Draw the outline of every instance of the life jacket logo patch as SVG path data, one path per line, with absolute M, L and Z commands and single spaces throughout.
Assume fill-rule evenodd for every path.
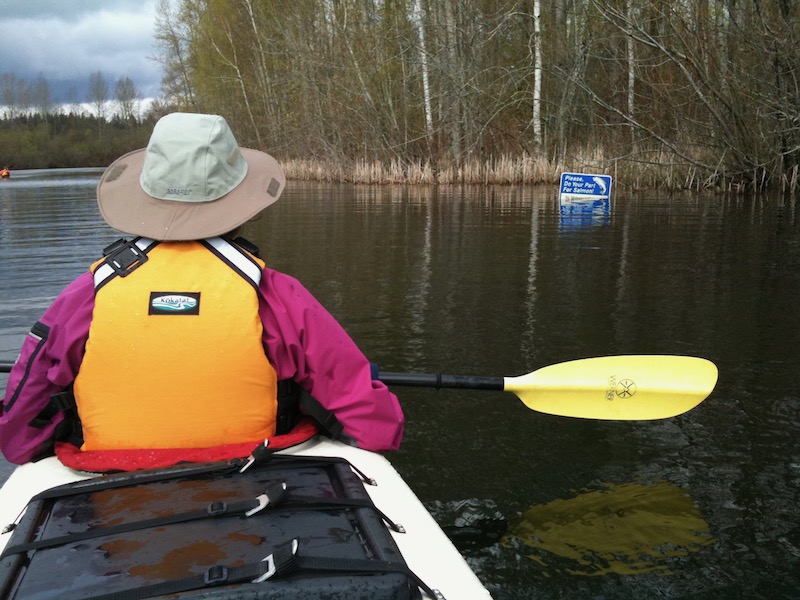
M 151 292 L 150 297 L 148 315 L 199 315 L 200 305 L 200 292 Z

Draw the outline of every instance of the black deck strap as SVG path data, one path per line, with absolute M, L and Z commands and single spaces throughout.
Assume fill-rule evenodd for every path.
M 285 498 L 285 483 L 268 483 L 266 492 L 254 499 L 232 503 L 214 502 L 202 509 L 121 524 L 103 528 L 99 528 L 20 544 L 16 544 L 5 549 L 0 557 L 0 561 L 9 555 L 46 548 L 50 548 L 91 539 L 146 529 L 211 518 L 218 518 L 228 516 L 250 516 L 275 503 L 282 502 Z
M 325 510 L 333 508 L 351 509 L 352 508 L 365 508 L 374 511 L 381 519 L 388 528 L 397 533 L 406 533 L 405 528 L 400 524 L 394 522 L 368 498 L 320 498 L 314 497 L 296 496 L 289 493 L 289 497 L 284 506 L 277 506 L 276 509 L 287 508 L 294 510 Z
M 445 596 L 438 590 L 432 588 L 420 579 L 404 562 L 361 559 L 298 556 L 298 567 L 303 570 L 318 571 L 372 573 L 384 573 L 395 572 L 405 574 L 421 589 L 431 598 L 438 600 L 445 600 Z
M 255 447 L 248 458 L 240 460 L 238 464 L 240 465 L 239 472 L 243 473 L 248 469 L 254 465 L 262 467 L 266 465 L 271 461 L 275 459 L 284 461 L 291 458 L 299 460 L 309 461 L 308 466 L 322 466 L 336 463 L 345 464 L 357 475 L 363 484 L 373 486 L 377 485 L 375 479 L 370 477 L 347 460 L 341 457 L 307 456 L 286 455 L 276 454 L 277 450 L 273 450 L 269 445 L 268 440 Z M 283 466 L 279 464 L 277 466 Z
M 180 477 L 199 477 L 238 472 L 248 459 L 235 459 L 227 461 L 183 464 L 172 467 L 164 467 L 130 473 L 116 473 L 69 483 L 47 489 L 33 496 L 29 502 L 54 498 L 63 498 L 81 494 L 129 487 L 136 484 L 158 482 Z M 377 485 L 375 480 L 356 467 L 346 459 L 341 457 L 283 455 L 270 452 L 267 459 L 259 464 L 259 469 L 325 466 L 335 464 L 345 464 L 367 485 Z
M 260 562 L 252 564 L 234 567 L 215 565 L 206 570 L 204 574 L 159 583 L 123 591 L 87 597 L 83 600 L 138 600 L 196 590 L 240 583 L 265 581 L 273 577 L 286 575 L 297 569 L 297 540 L 291 540 L 278 546 Z
M 274 507 L 279 505 L 286 501 L 287 497 L 287 487 L 285 482 L 280 484 L 268 484 L 266 492 L 256 497 L 257 505 L 244 513 L 244 516 L 248 518 L 269 507 Z
M 298 570 L 334 573 L 372 573 L 377 574 L 400 573 L 405 575 L 428 596 L 436 600 L 445 600 L 443 594 L 427 585 L 403 561 L 393 561 L 304 556 L 298 553 L 297 540 L 291 540 L 276 547 L 274 551 L 258 563 L 236 567 L 228 567 L 224 565 L 215 565 L 206 570 L 205 574 L 160 583 L 129 590 L 89 597 L 84 600 L 138 600 L 158 596 L 239 583 L 250 582 L 256 585 L 268 580 L 292 574 Z
M 265 557 L 261 562 L 266 564 L 263 573 L 252 580 L 252 583 L 261 583 L 271 578 L 284 576 L 296 570 L 299 564 L 297 554 L 299 546 L 299 541 L 295 538 L 276 547 L 273 552 Z
M 236 471 L 239 465 L 239 460 L 202 463 L 181 464 L 173 467 L 165 467 L 133 472 L 115 473 L 64 484 L 47 489 L 33 496 L 29 502 L 40 500 L 64 498 L 82 494 L 124 488 L 140 484 L 164 481 L 180 477 L 192 477 L 216 475 L 222 475 Z
M 251 453 L 239 470 L 239 473 L 243 473 L 255 464 L 262 465 L 272 459 L 276 451 L 269 446 L 269 438 L 252 450 Z

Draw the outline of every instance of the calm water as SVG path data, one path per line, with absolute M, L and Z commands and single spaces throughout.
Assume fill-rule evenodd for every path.
M 409 420 L 403 449 L 389 457 L 466 555 L 496 599 L 565 598 L 800 598 L 800 227 L 793 202 L 617 192 L 610 215 L 573 220 L 560 216 L 554 189 L 526 188 L 462 189 L 356 188 L 291 182 L 283 198 L 247 231 L 270 265 L 299 277 L 345 326 L 369 357 L 385 370 L 484 375 L 518 375 L 546 365 L 578 358 L 618 354 L 686 354 L 706 357 L 718 364 L 721 379 L 713 395 L 691 413 L 665 421 L 616 423 L 554 417 L 532 412 L 513 396 L 490 392 L 397 389 Z M 0 359 L 12 361 L 24 334 L 62 287 L 88 266 L 118 234 L 102 223 L 93 200 L 97 170 L 17 172 L 0 184 Z

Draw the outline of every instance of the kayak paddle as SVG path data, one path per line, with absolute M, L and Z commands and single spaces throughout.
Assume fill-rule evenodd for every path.
M 543 367 L 525 375 L 510 377 L 464 376 L 439 374 L 377 373 L 377 378 L 387 385 L 505 391 L 516 394 L 529 409 L 553 415 L 604 420 L 648 420 L 668 418 L 687 412 L 705 399 L 715 387 L 718 376 L 717 366 L 705 359 L 685 356 L 655 355 L 627 355 L 580 359 Z M 0 362 L 0 372 L 9 372 L 13 363 Z
M 709 395 L 715 386 L 718 376 L 717 366 L 705 359 L 685 356 L 655 355 L 631 355 L 581 359 L 547 366 L 527 374 L 515 377 L 458 376 L 439 374 L 379 373 L 377 378 L 388 385 L 506 391 L 516 394 L 529 409 L 553 415 L 604 420 L 647 420 L 667 418 L 682 414 L 695 407 Z

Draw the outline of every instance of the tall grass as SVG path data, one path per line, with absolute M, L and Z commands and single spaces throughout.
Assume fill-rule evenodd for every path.
M 676 162 L 674 155 L 660 151 L 638 155 L 636 159 L 607 158 L 601 149 L 586 148 L 562 162 L 542 157 L 516 156 L 505 155 L 487 160 L 468 160 L 460 164 L 450 163 L 408 162 L 397 159 L 387 162 L 362 159 L 351 161 L 291 159 L 281 162 L 289 179 L 362 184 L 436 184 L 519 185 L 558 184 L 562 172 L 575 172 L 612 175 L 615 185 L 631 189 L 653 189 L 715 191 L 738 193 L 766 190 L 771 183 L 762 176 L 745 178 L 728 174 L 720 166 L 714 169 L 704 168 L 685 162 Z M 800 185 L 800 176 L 796 167 L 792 172 L 777 175 L 782 191 L 794 194 Z
M 462 164 L 433 165 L 429 162 L 405 162 L 395 159 L 388 163 L 380 161 L 357 160 L 348 164 L 326 161 L 292 159 L 281 162 L 289 179 L 337 182 L 348 182 L 362 184 L 556 184 L 563 168 L 544 159 L 504 156 L 489 161 L 470 160 Z

